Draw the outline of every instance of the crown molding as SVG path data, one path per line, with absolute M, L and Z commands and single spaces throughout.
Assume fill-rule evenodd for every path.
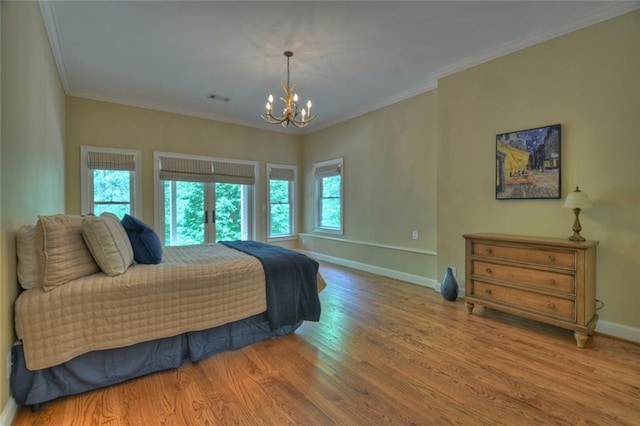
M 438 88 L 438 80 L 447 76 L 515 52 L 578 30 L 616 17 L 640 8 L 640 1 L 612 1 L 595 12 L 572 21 L 552 28 L 547 31 L 509 43 L 468 58 L 437 70 L 430 75 L 424 85 L 405 91 L 365 107 L 355 110 L 350 114 L 337 119 L 326 122 L 314 128 L 312 132 L 302 133 L 305 134 L 315 132 L 349 120 L 424 93 Z
M 441 68 L 432 73 L 432 77 L 437 80 L 472 67 L 535 45 L 613 18 L 640 8 L 640 1 L 612 1 L 599 10 L 572 21 L 552 28 L 544 32 L 520 39 L 489 50 Z
M 174 114 L 220 122 L 224 124 L 236 125 L 244 127 L 248 127 L 268 131 L 274 131 L 277 133 L 283 133 L 300 136 L 302 133 L 297 129 L 285 128 L 279 129 L 275 129 L 265 126 L 258 126 L 252 123 L 221 116 L 217 116 L 212 114 L 203 114 L 197 111 L 187 109 L 171 107 L 163 104 L 140 101 L 117 97 L 101 96 L 73 91 L 66 94 L 67 96 L 127 106 Z
M 307 128 L 301 129 L 281 128 L 281 126 L 274 126 L 274 128 L 263 126 L 259 126 L 247 121 L 235 120 L 231 118 L 219 116 L 203 114 L 201 112 L 185 109 L 171 107 L 163 104 L 144 102 L 128 99 L 116 97 L 98 96 L 80 92 L 71 91 L 69 92 L 65 91 L 68 96 L 141 108 L 170 113 L 211 120 L 269 131 L 297 135 L 303 135 L 318 131 L 363 115 L 402 101 L 437 88 L 437 81 L 430 79 L 425 84 L 387 98 L 368 107 L 355 110 L 349 114 L 338 119 L 326 122 L 319 126 L 315 126 L 311 132 Z
M 310 129 L 271 128 L 257 125 L 251 122 L 207 114 L 197 111 L 148 102 L 143 102 L 122 98 L 91 95 L 73 91 L 69 79 L 62 43 L 58 35 L 57 22 L 52 2 L 45 0 L 38 0 L 60 79 L 66 95 L 171 113 L 211 120 L 269 131 L 300 136 L 318 131 L 391 105 L 432 90 L 437 89 L 439 79 L 464 70 L 583 28 L 596 24 L 640 8 L 640 1 L 612 1 L 595 12 L 562 25 L 557 26 L 546 31 L 489 50 L 441 68 L 427 76 L 424 84 L 399 93 L 353 111 L 336 119 L 317 124 Z
M 43 0 L 39 0 L 39 4 L 45 27 L 51 47 L 54 59 L 65 94 L 69 94 L 70 90 L 66 63 L 63 51 L 62 43 L 59 37 L 57 22 L 52 2 Z
M 421 85 L 386 98 L 376 103 L 359 109 L 353 110 L 350 114 L 341 116 L 339 119 L 331 120 L 313 128 L 313 130 L 302 134 L 307 134 L 327 128 L 380 109 L 408 99 L 438 88 L 437 80 L 428 77 L 424 85 Z

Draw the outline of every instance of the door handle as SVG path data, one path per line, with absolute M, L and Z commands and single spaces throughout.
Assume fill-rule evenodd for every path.
M 216 218 L 215 209 L 211 211 L 211 222 L 214 223 L 216 222 Z

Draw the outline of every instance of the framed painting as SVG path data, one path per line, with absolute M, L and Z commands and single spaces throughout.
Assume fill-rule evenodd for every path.
M 561 199 L 561 124 L 555 124 L 547 126 L 505 133 L 496 135 L 496 199 L 500 200 L 521 199 Z

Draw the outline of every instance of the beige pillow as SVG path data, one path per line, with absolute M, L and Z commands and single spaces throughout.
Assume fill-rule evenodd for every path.
M 35 232 L 36 228 L 35 224 L 21 226 L 17 231 L 16 240 L 17 262 L 17 272 L 18 280 L 23 289 L 29 289 L 40 286 L 40 276 L 38 252 L 36 248 L 35 237 Z
M 99 217 L 91 216 L 87 216 L 82 219 L 82 234 L 87 245 L 93 256 L 93 257 L 104 273 L 110 276 L 122 275 L 132 263 L 134 258 L 133 251 L 129 238 L 124 228 L 116 216 L 108 213 L 104 213 Z
M 50 290 L 68 281 L 99 272 L 99 268 L 83 239 L 82 232 L 82 217 L 62 214 L 48 216 L 40 216 L 36 226 L 36 248 L 43 247 L 38 252 L 42 287 L 46 290 Z
M 110 218 L 119 222 L 120 222 L 120 220 L 118 216 L 110 212 L 104 212 L 99 216 L 105 218 Z M 124 227 L 123 228 L 124 230 Z

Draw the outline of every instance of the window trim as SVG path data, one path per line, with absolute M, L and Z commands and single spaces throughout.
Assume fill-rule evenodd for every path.
M 344 161 L 343 157 L 335 159 L 319 162 L 313 164 L 314 187 L 314 231 L 318 232 L 342 235 L 344 234 Z M 321 226 L 321 208 L 322 180 L 323 176 L 316 176 L 317 169 L 326 167 L 328 166 L 336 166 L 339 168 L 340 184 L 340 224 L 339 228 L 336 228 Z
M 267 227 L 266 232 L 267 238 L 267 242 L 290 240 L 297 239 L 297 219 L 298 211 L 297 207 L 298 193 L 298 174 L 296 165 L 292 165 L 271 163 L 267 163 L 266 168 L 267 189 L 266 196 L 267 201 L 266 212 L 266 223 Z M 289 181 L 289 194 L 290 216 L 290 233 L 281 235 L 271 235 L 271 187 L 271 183 L 270 172 L 272 168 L 288 169 L 293 171 L 293 181 Z
M 130 155 L 134 156 L 135 169 L 131 174 L 131 180 L 130 182 L 132 195 L 131 198 L 131 215 L 137 217 L 142 217 L 142 184 L 141 172 L 142 168 L 141 151 L 137 150 L 80 145 L 80 152 L 81 182 L 81 214 L 85 215 L 93 212 L 92 206 L 93 202 L 93 174 L 88 167 L 88 156 L 90 152 Z
M 257 220 L 258 190 L 260 183 L 259 166 L 259 162 L 255 161 L 234 159 L 168 152 L 154 151 L 153 156 L 154 166 L 153 170 L 154 176 L 154 215 L 153 226 L 164 245 L 165 238 L 164 231 L 164 193 L 163 182 L 160 178 L 160 157 L 168 157 L 229 163 L 250 165 L 254 167 L 254 171 L 255 181 L 253 185 L 245 185 L 246 189 L 249 193 L 247 197 L 250 205 L 247 207 L 251 214 L 251 221 L 247 224 L 250 228 L 247 233 L 248 240 L 256 240 Z

